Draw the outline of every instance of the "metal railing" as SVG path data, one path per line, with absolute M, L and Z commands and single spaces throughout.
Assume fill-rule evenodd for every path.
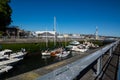
M 111 58 L 112 54 L 112 53 L 115 49 L 119 43 L 119 40 L 115 42 L 110 44 L 111 45 L 108 45 L 103 48 L 102 48 L 99 50 L 93 53 L 78 60 L 72 63 L 68 64 L 67 65 L 52 71 L 52 72 L 46 74 L 38 78 L 37 80 L 72 80 L 81 72 L 91 64 L 97 60 L 97 67 L 96 71 L 97 69 L 96 75 L 99 75 L 102 69 L 102 65 L 101 61 L 102 57 L 101 56 L 105 54 L 105 52 L 109 50 L 109 55 Z

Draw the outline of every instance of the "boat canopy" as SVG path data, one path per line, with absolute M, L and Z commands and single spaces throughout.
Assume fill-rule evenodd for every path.
M 0 55 L 3 55 L 8 52 L 12 52 L 12 50 L 8 49 L 4 49 L 6 50 L 0 51 Z
M 69 45 L 79 45 L 81 43 L 77 41 L 73 41 L 69 43 L 71 44 Z

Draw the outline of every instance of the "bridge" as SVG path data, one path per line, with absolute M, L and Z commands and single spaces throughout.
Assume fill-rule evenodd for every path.
M 19 75 L 8 79 L 6 80 L 115 80 L 120 79 L 118 75 L 120 75 L 119 71 L 120 72 L 118 67 L 120 66 L 119 63 L 119 55 L 120 51 L 119 46 L 120 40 L 117 40 L 117 41 L 103 47 L 92 51 L 88 53 L 87 52 L 81 56 L 76 56 L 71 58 L 54 64 L 35 70 Z

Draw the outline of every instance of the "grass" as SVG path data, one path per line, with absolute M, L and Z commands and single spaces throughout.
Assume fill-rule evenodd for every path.
M 48 47 L 46 47 L 46 43 L 44 42 L 40 42 L 42 43 L 17 43 L 5 44 L 1 44 L 3 50 L 4 49 L 10 49 L 14 51 L 17 51 L 22 49 L 20 48 L 24 48 L 29 52 L 35 52 L 39 51 L 44 50 L 47 48 L 51 49 L 55 48 L 54 45 L 54 44 L 55 43 L 51 42 L 48 43 Z M 56 47 L 65 46 L 64 43 L 65 42 L 60 42 L 62 43 L 56 43 Z
M 56 47 L 65 47 L 65 43 L 67 45 L 70 43 L 68 42 L 64 43 L 66 42 L 57 42 L 55 47 L 54 48 L 54 43 L 52 42 L 48 42 L 48 47 L 46 47 L 46 43 L 45 42 L 41 42 L 39 43 L 17 43 L 5 44 L 1 44 L 2 48 L 3 49 L 10 49 L 14 51 L 22 50 L 21 49 L 21 48 L 25 48 L 28 52 L 35 52 L 45 50 L 46 48 L 53 49 Z M 96 40 L 92 41 L 89 42 L 93 42 L 94 44 L 98 44 L 100 46 L 104 46 L 102 45 L 108 44 L 108 42 L 98 41 L 94 41 Z M 84 41 L 79 42 L 81 43 Z

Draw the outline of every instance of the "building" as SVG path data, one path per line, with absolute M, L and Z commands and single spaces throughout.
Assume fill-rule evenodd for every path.
M 44 38 L 48 37 L 49 38 L 54 38 L 56 35 L 56 31 L 37 31 L 33 34 L 37 37 Z
M 26 31 L 22 30 L 17 26 L 11 26 L 7 28 L 6 31 L 6 35 L 3 36 L 7 36 L 11 38 L 13 37 L 20 38 L 26 36 Z
M 13 36 L 18 36 L 19 34 L 19 30 L 21 30 L 17 27 L 19 26 L 15 26 L 11 27 L 8 27 L 6 30 L 6 35 L 10 37 Z

